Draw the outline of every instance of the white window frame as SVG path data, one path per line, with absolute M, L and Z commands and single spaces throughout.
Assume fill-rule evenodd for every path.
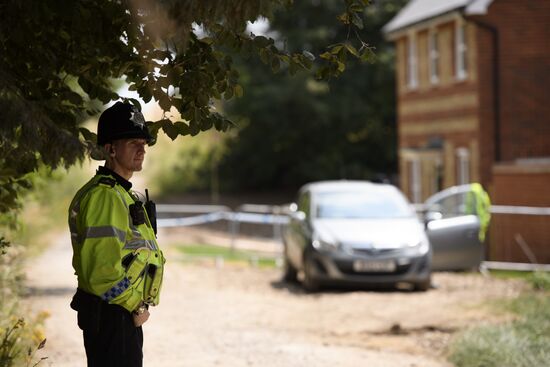
M 470 154 L 467 148 L 462 147 L 456 149 L 457 165 L 457 180 L 456 184 L 461 185 L 470 183 Z
M 429 55 L 428 54 L 429 64 L 429 68 L 430 82 L 433 84 L 439 84 L 439 76 L 440 72 L 439 59 L 440 61 L 438 34 L 436 30 L 430 30 L 428 41 L 429 45 L 428 49 Z
M 417 54 L 416 37 L 414 33 L 410 33 L 407 39 L 407 85 L 409 89 L 416 89 L 418 86 L 418 65 Z
M 422 190 L 421 173 L 421 163 L 420 158 L 416 157 L 410 160 L 410 168 L 409 175 L 410 173 L 409 181 L 411 196 L 411 201 L 414 203 L 420 203 L 421 201 Z
M 461 20 L 456 22 L 455 31 L 455 60 L 456 78 L 459 80 L 463 80 L 467 78 L 468 74 L 467 70 L 468 64 L 467 59 L 468 55 L 467 50 L 467 35 L 466 24 Z

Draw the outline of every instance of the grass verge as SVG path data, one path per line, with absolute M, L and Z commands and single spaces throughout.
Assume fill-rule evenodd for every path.
M 211 259 L 215 261 L 222 258 L 224 262 L 233 263 L 245 263 L 264 268 L 272 268 L 277 266 L 276 258 L 271 256 L 267 256 L 263 253 L 253 251 L 233 249 L 226 247 L 204 244 L 184 244 L 178 246 L 178 250 L 184 255 L 184 261 L 189 261 L 191 262 L 204 259 Z
M 449 359 L 456 367 L 537 367 L 548 366 L 550 359 L 550 275 L 546 273 L 538 273 L 524 274 L 521 275 L 532 284 L 534 289 L 523 294 L 516 299 L 500 302 L 499 307 L 515 315 L 514 320 L 505 324 L 481 326 L 470 329 L 458 335 L 451 345 Z M 507 278 L 511 274 L 506 274 Z

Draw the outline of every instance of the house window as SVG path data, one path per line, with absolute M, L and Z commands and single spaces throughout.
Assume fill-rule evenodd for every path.
M 457 184 L 459 185 L 466 184 L 470 182 L 470 159 L 469 152 L 467 148 L 459 148 L 456 150 L 456 154 Z
M 410 198 L 413 203 L 420 203 L 421 201 L 422 186 L 421 185 L 421 162 L 419 158 L 414 158 L 409 161 L 408 174 L 409 172 L 409 188 Z
M 416 44 L 416 40 L 414 34 L 408 36 L 407 59 L 407 84 L 410 89 L 415 89 L 418 85 L 417 55 Z
M 443 188 L 443 184 L 444 172 L 442 163 L 440 157 L 433 162 L 434 166 L 434 171 L 432 177 L 432 190 L 430 194 L 433 194 L 442 190 Z
M 433 84 L 437 84 L 439 81 L 439 50 L 438 39 L 438 35 L 435 31 L 430 33 L 429 38 L 429 62 L 430 82 Z
M 456 78 L 463 81 L 467 76 L 467 51 L 466 36 L 465 25 L 462 23 L 458 23 L 456 27 L 455 48 L 455 56 L 456 74 Z

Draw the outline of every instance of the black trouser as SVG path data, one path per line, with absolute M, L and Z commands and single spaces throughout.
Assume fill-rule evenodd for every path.
M 89 367 L 141 367 L 143 356 L 142 350 L 143 342 L 142 327 L 134 327 L 132 314 L 121 306 L 110 304 L 93 295 L 78 290 L 70 306 L 78 311 L 78 325 L 83 331 L 84 343 Z

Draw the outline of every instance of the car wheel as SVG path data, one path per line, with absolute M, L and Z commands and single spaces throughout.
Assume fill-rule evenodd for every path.
M 284 260 L 284 267 L 283 280 L 286 282 L 291 282 L 293 283 L 297 281 L 297 271 L 295 267 L 291 264 L 289 259 L 288 258 L 285 253 Z
M 424 292 L 431 288 L 431 277 L 429 277 L 429 278 L 425 280 L 414 284 L 414 290 L 417 291 Z
M 302 285 L 307 292 L 315 292 L 319 290 L 320 286 L 319 281 L 315 279 L 313 275 L 314 273 L 314 269 L 315 265 L 311 256 L 306 253 L 304 256 L 304 276 Z

